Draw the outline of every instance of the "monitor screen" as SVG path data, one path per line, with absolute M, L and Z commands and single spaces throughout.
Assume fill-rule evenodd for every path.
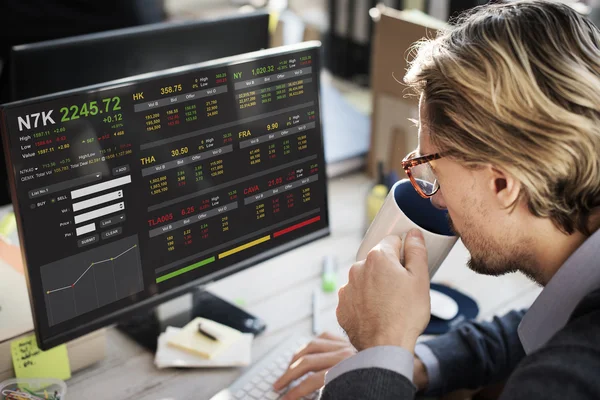
M 8 104 L 1 108 L 2 131 L 36 329 L 39 345 L 48 348 L 112 323 L 125 315 L 162 302 L 201 284 L 219 278 L 329 233 L 325 171 L 319 100 L 320 42 L 309 42 L 138 76 L 133 78 Z

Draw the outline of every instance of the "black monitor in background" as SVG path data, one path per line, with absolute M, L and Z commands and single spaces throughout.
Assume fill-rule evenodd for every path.
M 269 47 L 269 14 L 260 10 L 250 13 L 242 13 L 213 19 L 163 22 L 132 27 L 14 46 L 9 57 L 10 63 L 4 66 L 8 73 L 8 89 L 10 102 L 72 89 L 179 66 L 255 51 Z M 0 158 L 0 205 L 9 204 L 10 198 L 4 160 Z
M 269 48 L 269 16 L 267 12 L 258 11 L 250 13 L 243 13 L 212 19 L 188 21 L 170 21 L 52 40 L 13 47 L 10 56 L 10 91 L 11 101 L 24 99 L 166 69 Z
M 12 198 L 24 261 L 38 344 L 44 350 L 105 326 L 133 318 L 134 333 L 156 342 L 158 332 L 148 336 L 141 328 L 157 329 L 154 320 L 142 317 L 160 303 L 293 248 L 329 234 L 327 191 L 319 93 L 320 83 L 321 43 L 307 42 L 167 70 L 12 103 L 0 107 L 0 127 L 9 170 Z M 259 290 L 271 282 L 248 282 Z

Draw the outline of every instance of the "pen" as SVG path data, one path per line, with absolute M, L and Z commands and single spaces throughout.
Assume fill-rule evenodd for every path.
M 335 291 L 337 287 L 337 281 L 336 277 L 337 269 L 337 265 L 335 257 L 332 255 L 328 255 L 324 257 L 322 269 L 321 281 L 322 290 L 327 293 L 330 293 Z
M 318 335 L 320 333 L 319 314 L 320 309 L 319 294 L 319 290 L 315 288 L 313 292 L 312 299 L 312 330 L 314 335 Z
M 198 332 L 212 340 L 217 341 L 218 339 L 214 334 L 210 332 L 204 327 L 203 327 L 201 323 L 199 323 L 198 326 Z

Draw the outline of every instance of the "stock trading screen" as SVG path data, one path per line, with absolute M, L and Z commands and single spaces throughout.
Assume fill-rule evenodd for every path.
M 4 134 L 8 148 L 16 202 L 37 326 L 43 340 L 103 318 L 125 308 L 248 259 L 328 227 L 323 147 L 320 123 L 318 89 L 319 49 L 313 45 L 290 51 L 265 53 L 248 61 L 238 60 L 168 72 L 111 86 L 82 90 L 6 106 L 3 111 Z

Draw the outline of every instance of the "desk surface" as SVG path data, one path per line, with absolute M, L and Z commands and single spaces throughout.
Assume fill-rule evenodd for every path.
M 294 333 L 311 334 L 311 296 L 313 289 L 320 284 L 321 257 L 332 253 L 339 261 L 339 283 L 346 282 L 348 269 L 352 263 L 364 230 L 364 201 L 371 182 L 364 174 L 355 174 L 331 180 L 329 185 L 330 213 L 332 232 L 331 236 L 303 246 L 208 286 L 209 290 L 230 301 L 241 298 L 245 300 L 245 308 L 266 320 L 269 328 L 254 340 L 252 358 L 256 361 L 281 340 Z M 175 369 L 158 370 L 153 363 L 154 355 L 142 348 L 114 328 L 107 331 L 107 357 L 92 367 L 77 373 L 68 381 L 68 397 L 79 400 L 108 398 L 146 400 L 207 399 L 232 382 L 244 371 L 240 368 L 179 370 Z M 514 308 L 528 307 L 541 290 L 521 274 L 512 274 L 501 277 L 489 277 L 477 275 L 464 266 L 469 254 L 459 241 L 432 281 L 453 286 L 476 299 L 480 307 L 480 319 L 486 319 Z M 322 329 L 342 333 L 335 317 L 337 294 L 323 294 L 321 305 Z M 185 298 L 173 301 L 164 308 L 175 309 Z

